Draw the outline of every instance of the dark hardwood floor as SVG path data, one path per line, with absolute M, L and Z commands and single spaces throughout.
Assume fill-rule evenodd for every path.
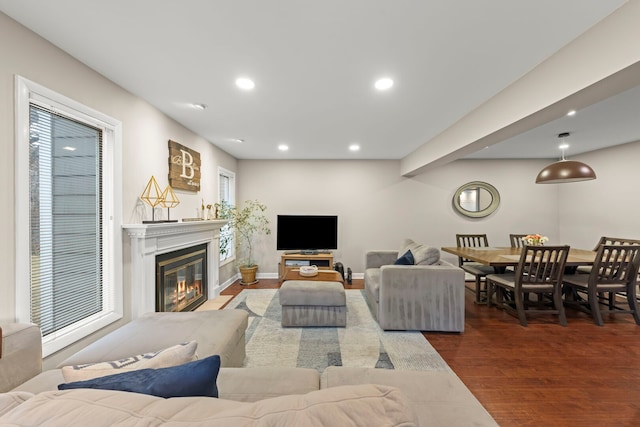
M 635 324 L 631 315 L 621 314 L 605 318 L 605 326 L 597 327 L 588 315 L 571 309 L 567 309 L 568 327 L 558 325 L 556 316 L 543 314 L 531 315 L 528 327 L 522 327 L 516 318 L 495 308 L 473 304 L 473 292 L 467 291 L 465 332 L 461 334 L 443 333 L 422 333 L 501 426 L 640 426 L 640 327 Z M 250 286 L 232 285 L 221 294 L 235 295 L 245 288 L 279 288 L 279 281 L 262 279 L 258 284 Z M 363 280 L 354 280 L 353 285 L 344 285 L 350 289 L 363 289 Z

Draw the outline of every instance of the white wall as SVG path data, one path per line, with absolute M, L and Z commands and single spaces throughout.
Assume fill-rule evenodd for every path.
M 0 235 L 4 236 L 0 245 L 0 269 L 3 273 L 3 279 L 0 283 L 0 322 L 14 321 L 15 315 L 15 286 L 28 286 L 27 278 L 15 277 L 14 196 L 14 75 L 20 75 L 123 122 L 123 151 L 122 155 L 123 175 L 123 222 L 141 222 L 136 212 L 136 203 L 150 177 L 154 175 L 163 189 L 168 183 L 168 139 L 175 140 L 200 153 L 202 162 L 201 190 L 198 194 L 175 191 L 182 203 L 170 213 L 172 218 L 193 217 L 203 197 L 206 203 L 213 203 L 217 197 L 217 167 L 222 166 L 234 172 L 238 164 L 235 159 L 177 123 L 145 102 L 100 75 L 1 13 L 0 14 L 0 115 L 0 145 L 2 149 L 0 159 L 0 181 L 2 185 L 2 202 L 0 206 Z M 124 266 L 125 318 L 87 340 L 61 352 L 46 362 L 49 367 L 59 359 L 128 320 L 130 309 L 129 256 L 128 239 L 124 239 Z M 150 218 L 150 208 L 146 206 L 146 214 Z
M 365 251 L 373 249 L 397 249 L 405 236 L 433 246 L 455 246 L 455 233 L 487 233 L 491 245 L 509 246 L 508 233 L 544 232 L 554 242 L 560 238 L 558 223 L 558 186 L 535 185 L 535 175 L 549 162 L 541 160 L 507 161 L 469 160 L 454 162 L 412 178 L 400 177 L 400 161 L 267 161 L 239 160 L 239 200 L 258 199 L 265 203 L 272 223 L 272 234 L 258 244 L 260 275 L 276 275 L 279 258 L 275 243 L 275 223 L 277 214 L 337 214 L 339 218 L 339 244 L 334 258 L 357 273 L 363 273 Z M 457 214 L 452 208 L 452 197 L 459 186 L 476 179 L 496 185 L 503 201 L 495 213 L 486 218 L 472 219 Z M 457 262 L 455 258 L 445 255 L 450 260 Z
M 339 244 L 334 258 L 357 273 L 363 273 L 365 251 L 372 249 L 396 249 L 403 238 L 409 237 L 433 246 L 455 246 L 455 233 L 487 233 L 491 246 L 509 246 L 508 233 L 540 233 L 550 237 L 550 244 L 566 244 L 582 248 L 592 248 L 601 236 L 640 238 L 640 194 L 636 188 L 640 178 L 640 141 L 574 157 L 591 165 L 597 173 L 597 180 L 564 184 L 535 184 L 534 180 L 540 170 L 552 161 L 544 160 L 459 160 L 411 178 L 400 177 L 400 161 L 267 161 L 239 160 L 239 200 L 258 198 L 267 205 L 273 233 L 258 244 L 258 258 L 262 277 L 275 277 L 279 260 L 275 242 L 275 223 L 277 214 L 335 214 L 339 216 Z M 486 218 L 470 219 L 457 214 L 452 207 L 452 198 L 458 186 L 476 180 L 488 182 L 497 188 L 501 196 L 501 203 L 497 211 Z M 446 259 L 455 262 L 455 257 L 443 254 Z
M 640 141 L 631 143 L 574 157 L 590 165 L 596 173 L 597 179 L 593 181 L 561 185 L 559 208 L 560 237 L 565 241 L 578 247 L 593 248 L 597 242 L 599 236 L 622 237 L 640 239 Z

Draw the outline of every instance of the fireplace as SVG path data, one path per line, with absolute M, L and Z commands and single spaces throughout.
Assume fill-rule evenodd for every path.
M 207 300 L 207 244 L 203 244 L 180 250 L 162 254 L 156 256 L 156 312 L 192 311 Z
M 207 285 L 202 285 L 202 292 L 206 292 L 206 298 L 214 298 L 219 295 L 220 287 L 218 276 L 219 256 L 218 249 L 219 229 L 226 224 L 228 220 L 207 220 L 186 222 L 146 224 L 127 224 L 122 226 L 130 239 L 130 255 L 131 263 L 130 267 L 131 299 L 131 318 L 135 319 L 146 313 L 156 311 L 157 257 L 166 254 L 176 252 L 199 245 L 206 245 L 205 266 L 201 273 Z

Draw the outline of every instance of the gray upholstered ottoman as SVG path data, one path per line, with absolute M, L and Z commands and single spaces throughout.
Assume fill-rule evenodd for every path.
M 278 293 L 280 303 L 282 307 L 282 314 L 281 323 L 283 327 L 330 326 L 345 327 L 347 310 L 345 292 L 342 284 L 338 282 L 303 280 L 284 281 Z

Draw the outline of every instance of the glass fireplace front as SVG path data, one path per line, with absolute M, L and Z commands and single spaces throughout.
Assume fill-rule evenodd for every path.
M 207 244 L 196 246 L 156 256 L 156 311 L 161 312 L 193 311 L 207 300 Z

